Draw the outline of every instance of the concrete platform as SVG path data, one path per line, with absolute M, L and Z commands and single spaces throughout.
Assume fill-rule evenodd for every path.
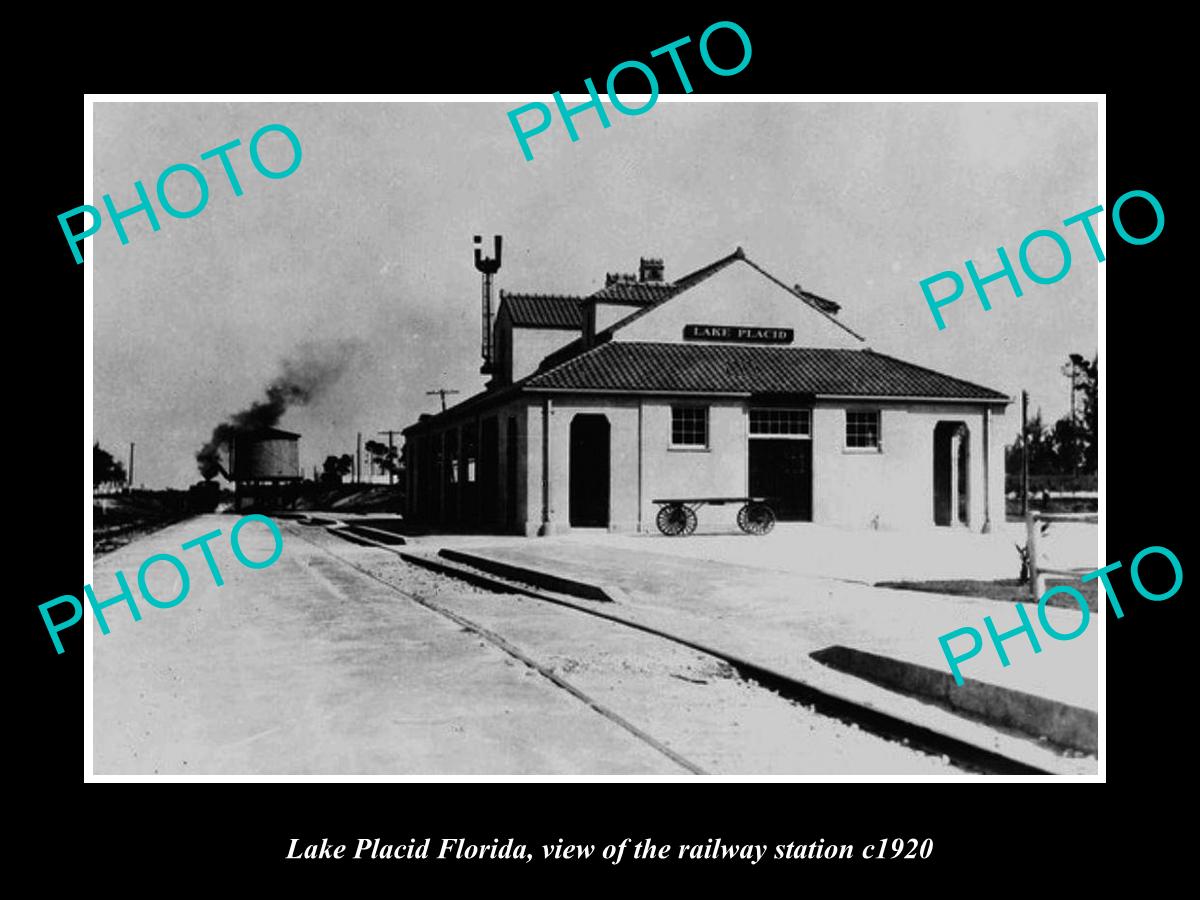
M 983 618 L 990 615 L 1000 633 L 1020 624 L 1014 604 L 878 588 L 870 585 L 785 572 L 786 559 L 773 559 L 774 569 L 629 548 L 638 538 L 595 536 L 586 543 L 577 535 L 554 538 L 505 542 L 487 547 L 481 540 L 471 541 L 471 553 L 581 581 L 591 578 L 618 586 L 627 599 L 619 613 L 643 624 L 685 636 L 770 668 L 824 680 L 811 655 L 837 645 L 950 675 L 937 638 L 960 627 L 974 627 L 986 636 L 984 652 L 962 665 L 973 698 L 1019 693 L 1044 700 L 1049 707 L 1073 710 L 1079 721 L 1094 720 L 1098 706 L 1097 615 L 1081 637 L 1067 642 L 1054 641 L 1041 631 L 1034 607 L 1025 606 L 1037 630 L 1042 652 L 1036 653 L 1023 635 L 1005 643 L 1012 664 L 1004 668 L 987 641 Z M 1074 609 L 1047 609 L 1050 623 L 1063 634 L 1076 629 L 1081 614 Z M 808 558 L 807 550 L 792 548 L 791 557 Z M 755 539 L 730 537 L 725 542 L 752 543 Z M 681 546 L 693 539 L 662 539 Z M 661 546 L 658 542 L 642 540 L 641 547 Z
M 511 546 L 517 549 L 541 543 L 656 553 L 679 558 L 716 561 L 763 570 L 868 583 L 934 578 L 996 579 L 1017 577 L 1021 565 L 1014 544 L 1026 542 L 1023 523 L 1000 523 L 991 534 L 984 535 L 963 529 L 933 528 L 899 531 L 850 530 L 806 523 L 780 523 L 766 536 L 745 535 L 718 516 L 732 516 L 716 506 L 690 537 L 668 537 L 656 534 L 618 534 L 599 529 L 580 529 L 537 539 L 491 535 L 427 535 L 413 538 L 410 543 L 469 550 L 473 547 Z M 1091 570 L 1100 567 L 1097 524 L 1056 521 L 1039 541 L 1039 556 L 1044 567 Z
M 960 711 L 1005 728 L 1048 739 L 1059 746 L 1095 755 L 1098 748 L 1098 716 L 1096 712 L 977 679 L 967 679 L 959 686 L 949 672 L 909 662 L 897 657 L 880 655 L 842 646 L 833 646 L 813 653 L 812 657 L 823 664 L 918 698 L 927 698 L 947 708 Z

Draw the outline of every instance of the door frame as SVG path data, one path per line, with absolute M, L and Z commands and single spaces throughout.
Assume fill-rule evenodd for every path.
M 809 445 L 808 484 L 808 520 L 795 520 L 813 522 L 815 515 L 815 446 L 813 436 L 814 409 L 812 404 L 807 402 L 793 403 L 766 402 L 756 401 L 748 404 L 746 408 L 746 454 L 745 485 L 747 497 L 751 494 L 750 486 L 751 466 L 751 445 L 754 440 L 786 440 L 807 441 Z M 802 433 L 754 433 L 751 424 L 755 412 L 793 412 L 802 414 L 802 418 L 806 425 L 806 430 Z
M 967 421 L 959 419 L 948 419 L 935 421 L 932 445 L 932 472 L 931 495 L 933 503 L 933 524 L 937 527 L 969 527 L 972 507 L 970 468 L 971 469 L 970 426 Z M 948 522 L 939 521 L 944 507 Z M 960 441 L 957 454 L 954 445 L 955 439 Z
M 578 412 L 573 415 L 568 426 L 567 444 L 568 454 L 567 477 L 567 523 L 569 527 L 610 527 L 613 521 L 612 500 L 612 424 L 607 414 L 599 412 Z M 604 456 L 607 469 L 605 476 L 604 507 L 604 524 L 575 524 L 575 505 L 576 481 L 575 477 L 576 455 L 574 451 L 576 428 L 598 429 L 602 422 L 605 435 Z M 594 437 L 590 432 L 583 437 L 589 441 Z

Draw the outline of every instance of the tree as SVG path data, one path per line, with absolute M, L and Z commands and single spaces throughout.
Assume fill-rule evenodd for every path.
M 103 485 L 118 486 L 124 485 L 128 479 L 122 462 L 116 459 L 108 452 L 100 448 L 97 441 L 93 446 L 93 487 L 97 488 Z
M 344 476 L 350 474 L 353 470 L 353 457 L 348 454 L 344 454 L 340 457 L 329 455 L 323 463 L 321 481 L 325 484 L 341 484 Z
M 1029 470 L 1031 474 L 1053 474 L 1059 471 L 1055 444 L 1052 434 L 1043 423 L 1040 409 L 1026 424 L 1024 433 L 1028 442 Z M 1012 475 L 1021 472 L 1022 452 L 1021 436 L 1019 434 L 1016 441 L 1006 449 L 1006 471 Z
M 1049 429 L 1043 424 L 1040 409 L 1027 425 L 1025 432 L 1029 442 L 1029 471 L 1031 475 L 1074 475 L 1082 471 L 1093 475 L 1097 470 L 1098 458 L 1098 357 L 1089 362 L 1081 354 L 1069 354 L 1069 364 L 1075 372 L 1077 394 L 1082 394 L 1082 399 L 1076 401 L 1076 409 L 1061 418 Z M 1016 441 L 1006 449 L 1005 466 L 1007 474 L 1018 474 L 1021 470 L 1021 436 L 1017 435 Z
M 1090 443 L 1081 425 L 1069 417 L 1065 416 L 1056 422 L 1049 436 L 1049 443 L 1052 449 L 1051 456 L 1051 463 L 1055 474 L 1073 474 L 1086 467 L 1085 457 Z
M 1090 363 L 1079 354 L 1070 354 L 1070 360 L 1078 373 L 1077 389 L 1082 393 L 1082 401 L 1077 416 L 1082 468 L 1090 472 L 1096 472 L 1098 467 L 1098 355 Z
M 400 475 L 402 471 L 402 466 L 396 449 L 380 442 L 368 439 L 364 445 L 372 461 L 376 467 L 389 474 Z

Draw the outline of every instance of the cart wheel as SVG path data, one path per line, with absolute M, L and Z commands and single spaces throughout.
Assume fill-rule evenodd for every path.
M 737 517 L 737 522 L 739 526 L 746 534 L 765 535 L 773 529 L 776 519 L 774 512 L 766 503 L 751 502 L 744 505 L 739 511 Z
M 696 528 L 696 517 L 693 511 L 680 504 L 669 504 L 663 506 L 659 511 L 656 518 L 656 524 L 662 534 L 669 536 L 676 536 L 689 534 Z

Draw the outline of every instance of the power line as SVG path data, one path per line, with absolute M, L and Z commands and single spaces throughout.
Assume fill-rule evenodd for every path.
M 460 391 L 452 389 L 441 389 L 430 390 L 426 392 L 426 395 L 440 395 L 442 411 L 445 412 L 447 408 L 445 399 L 447 395 L 455 395 L 460 393 Z

